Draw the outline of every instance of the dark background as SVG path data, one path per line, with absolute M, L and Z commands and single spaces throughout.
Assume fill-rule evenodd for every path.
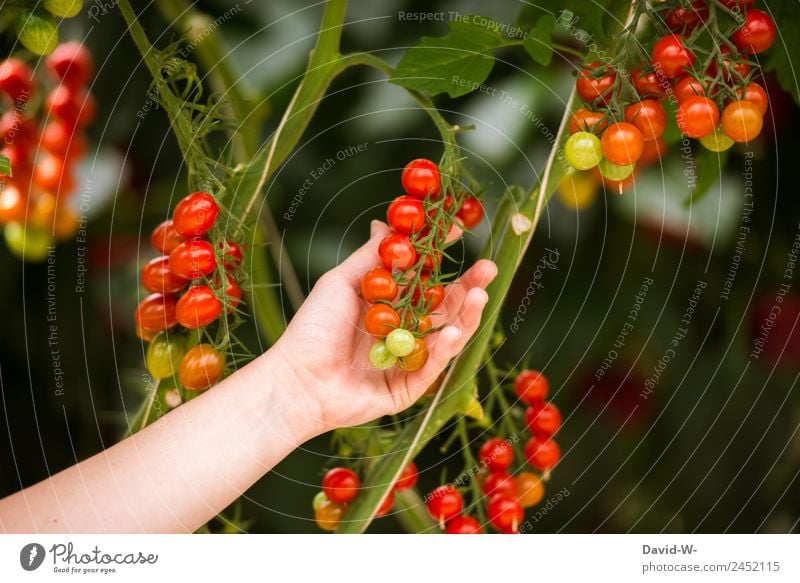
M 687 189 L 677 145 L 663 164 L 643 173 L 636 189 L 621 196 L 600 191 L 593 204 L 578 212 L 553 199 L 506 303 L 505 324 L 509 325 L 545 248 L 559 249 L 558 268 L 547 271 L 522 324 L 497 358 L 510 366 L 523 359 L 546 372 L 566 422 L 559 436 L 564 457 L 547 489 L 552 494 L 565 487 L 569 494 L 534 525 L 534 532 L 714 532 L 796 532 L 800 509 L 800 404 L 796 387 L 800 358 L 798 282 L 783 280 L 792 239 L 800 232 L 796 173 L 798 112 L 791 99 L 768 78 L 771 103 L 763 136 L 752 146 L 753 212 L 729 299 L 720 298 L 734 256 L 743 200 L 745 149 L 733 149 L 720 182 L 692 210 L 681 205 Z M 62 38 L 84 38 L 96 55 L 99 70 L 93 87 L 100 113 L 91 130 L 92 145 L 118 164 L 107 187 L 95 192 L 88 231 L 86 292 L 75 294 L 78 242 L 59 245 L 53 266 L 59 349 L 64 371 L 64 394 L 57 393 L 48 343 L 48 264 L 23 264 L 0 244 L 0 304 L 4 309 L 0 339 L 0 496 L 13 492 L 115 443 L 143 398 L 143 347 L 133 330 L 137 268 L 152 255 L 146 237 L 185 188 L 179 157 L 162 111 L 151 111 L 143 122 L 137 118 L 149 81 L 117 11 L 95 21 L 75 19 L 62 28 Z M 369 219 L 382 217 L 386 204 L 399 193 L 399 169 L 412 157 L 438 158 L 441 151 L 434 128 L 401 89 L 359 69 L 337 79 L 300 146 L 270 188 L 269 199 L 305 287 L 367 237 Z M 272 112 L 264 136 L 275 124 L 306 61 L 322 10 L 286 0 L 250 4 L 220 29 L 238 66 L 269 102 Z M 456 100 L 436 99 L 451 121 L 477 126 L 463 141 L 471 170 L 488 184 L 489 215 L 506 182 L 529 185 L 541 170 L 549 148 L 538 127 L 495 98 L 477 93 Z M 331 448 L 325 435 L 292 455 L 248 492 L 240 510 L 250 532 L 317 532 L 310 505 Z M 355 2 L 349 7 L 345 49 L 376 50 L 392 63 L 423 34 L 444 35 L 444 23 L 399 23 L 398 10 L 487 12 L 480 2 Z M 555 132 L 575 66 L 556 57 L 547 70 L 533 65 L 523 52 L 506 51 L 487 83 L 508 89 Z M 647 400 L 640 394 L 676 331 L 699 279 L 706 283 L 687 334 Z M 281 217 L 310 171 L 339 150 L 367 141 L 367 151 L 337 163 L 314 185 L 290 222 Z M 594 377 L 626 319 L 646 276 L 653 279 L 631 335 L 600 382 Z M 751 360 L 752 341 L 783 282 L 792 284 L 761 359 Z M 437 443 L 419 457 L 423 490 L 436 486 L 442 473 Z M 506 23 L 515 21 L 517 3 L 493 3 L 490 15 Z M 164 30 L 164 20 L 149 11 L 143 20 L 152 39 Z M 467 240 L 467 255 L 475 255 L 489 229 L 486 224 Z M 216 17 L 231 5 L 206 1 L 199 6 Z M 393 518 L 376 522 L 375 531 L 397 530 Z M 450 450 L 450 476 L 460 471 L 459 455 Z M 249 327 L 243 336 L 257 347 L 256 331 Z

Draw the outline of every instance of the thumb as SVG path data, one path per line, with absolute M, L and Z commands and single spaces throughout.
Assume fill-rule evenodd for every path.
M 367 271 L 371 268 L 380 264 L 378 253 L 378 248 L 381 240 L 387 236 L 390 231 L 388 225 L 378 220 L 372 220 L 370 226 L 370 239 L 356 251 L 345 260 L 336 270 L 337 274 L 346 280 L 352 285 L 356 285 Z

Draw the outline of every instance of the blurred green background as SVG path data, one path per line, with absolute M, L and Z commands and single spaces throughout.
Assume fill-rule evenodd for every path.
M 547 488 L 551 496 L 563 488 L 569 493 L 533 525 L 534 532 L 708 532 L 797 531 L 800 514 L 800 403 L 796 387 L 800 362 L 800 299 L 794 278 L 784 278 L 792 242 L 800 233 L 800 203 L 793 169 L 798 153 L 798 109 L 772 78 L 766 79 L 771 101 L 766 130 L 750 150 L 736 148 L 702 200 L 690 208 L 683 161 L 675 144 L 663 163 L 641 173 L 635 189 L 622 195 L 600 191 L 592 204 L 578 212 L 554 198 L 545 212 L 532 247 L 507 299 L 504 320 L 507 331 L 546 248 L 559 250 L 557 268 L 546 270 L 524 318 L 496 359 L 506 366 L 525 361 L 546 372 L 566 422 L 558 437 L 564 456 Z M 22 264 L 0 244 L 0 301 L 5 308 L 0 339 L 0 374 L 3 414 L 0 418 L 0 497 L 27 486 L 118 441 L 144 397 L 143 345 L 135 336 L 132 313 L 138 298 L 137 268 L 151 256 L 148 234 L 186 190 L 180 158 L 161 110 L 138 117 L 150 81 L 115 9 L 92 20 L 84 16 L 65 23 L 61 38 L 84 39 L 96 56 L 98 71 L 92 90 L 98 98 L 99 115 L 91 129 L 92 144 L 100 153 L 94 168 L 84 169 L 94 180 L 87 241 L 86 292 L 76 293 L 79 242 L 59 245 L 48 282 L 48 265 Z M 388 202 L 400 193 L 399 171 L 410 158 L 441 156 L 436 130 L 400 88 L 365 70 L 352 70 L 336 81 L 300 146 L 270 185 L 268 198 L 305 289 L 367 237 L 369 220 L 382 217 Z M 476 127 L 462 136 L 469 169 L 485 183 L 489 216 L 507 184 L 530 185 L 543 168 L 550 146 L 542 128 L 555 132 L 574 78 L 574 64 L 558 58 L 546 69 L 532 64 L 522 51 L 502 53 L 488 83 L 521 101 L 533 113 L 526 115 L 497 97 L 478 92 L 457 100 L 436 99 L 450 121 Z M 322 8 L 308 1 L 248 3 L 219 29 L 239 71 L 268 101 L 271 113 L 263 136 L 273 129 L 303 69 L 319 23 Z M 294 453 L 246 494 L 239 509 L 251 532 L 317 532 L 310 507 L 331 448 L 325 435 Z M 343 39 L 346 49 L 373 50 L 393 63 L 424 34 L 445 34 L 444 22 L 401 22 L 399 11 L 481 13 L 503 22 L 515 22 L 518 3 L 353 1 Z M 418 459 L 423 490 L 433 488 L 448 467 L 450 477 L 461 468 L 457 448 L 442 456 L 435 441 Z M 290 221 L 283 217 L 299 188 L 325 160 L 360 143 L 364 151 L 338 161 L 313 183 Z M 750 358 L 753 342 L 776 300 L 780 284 L 790 285 L 760 359 Z M 148 33 L 162 45 L 178 38 L 154 9 L 142 18 Z M 747 169 L 752 171 L 754 205 L 747 235 L 739 241 Z M 58 344 L 49 346 L 48 283 L 54 283 Z M 646 296 L 623 346 L 614 344 L 641 292 Z M 467 256 L 473 258 L 490 232 L 486 223 L 465 240 Z M 60 350 L 65 388 L 58 392 L 49 351 Z M 688 329 L 662 373 L 659 364 L 681 326 Z M 687 327 L 681 323 L 699 280 L 706 283 Z M 203 1 L 197 6 L 216 18 L 235 4 Z M 397 531 L 394 519 L 376 521 L 374 532 Z M 259 344 L 252 325 L 243 334 L 255 351 Z M 733 265 L 737 265 L 727 298 L 722 292 Z M 648 381 L 653 381 L 652 395 L 642 396 Z M 5 55 L 14 39 L 3 37 Z M 697 172 L 718 172 L 708 163 Z

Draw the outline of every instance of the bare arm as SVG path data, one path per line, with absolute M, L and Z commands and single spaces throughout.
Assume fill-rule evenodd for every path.
M 377 244 L 386 233 L 385 224 L 374 222 L 371 240 L 343 263 L 320 280 L 278 344 L 204 394 L 192 400 L 126 440 L 27 489 L 0 500 L 0 528 L 5 532 L 192 532 L 220 512 L 301 443 L 331 428 L 358 424 L 402 410 L 415 402 L 474 333 L 487 298 L 484 289 L 497 271 L 489 261 L 479 262 L 452 286 L 434 325 L 446 326 L 427 340 L 432 351 L 428 362 L 419 372 L 382 371 L 366 366 L 370 338 L 359 328 L 364 309 L 357 292 L 360 276 L 376 263 Z

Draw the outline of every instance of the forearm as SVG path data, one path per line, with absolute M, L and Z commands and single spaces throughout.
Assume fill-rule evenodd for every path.
M 317 433 L 315 415 L 304 407 L 302 393 L 276 357 L 267 353 L 204 394 L 173 411 L 142 431 L 97 455 L 48 479 L 0 501 L 0 528 L 6 532 L 192 532 L 222 510 L 296 447 Z

